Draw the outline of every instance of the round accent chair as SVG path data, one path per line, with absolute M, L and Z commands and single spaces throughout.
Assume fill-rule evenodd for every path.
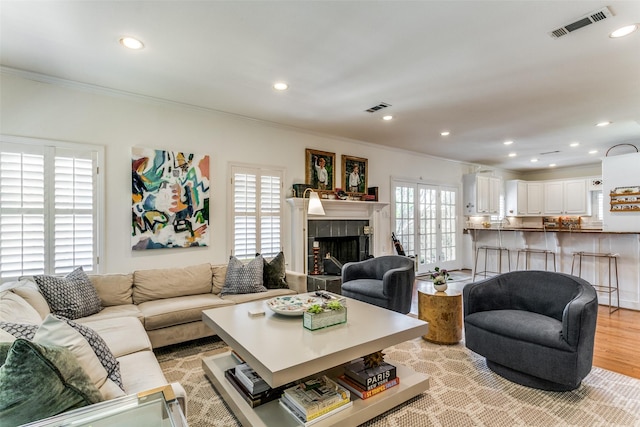
M 492 277 L 485 280 L 468 284 L 463 288 L 465 343 L 468 348 L 486 358 L 487 366 L 497 374 L 513 382 L 530 387 L 552 391 L 568 391 L 577 388 L 586 375 L 591 371 L 598 306 L 597 294 L 594 288 L 583 279 L 566 274 L 543 271 L 516 271 Z

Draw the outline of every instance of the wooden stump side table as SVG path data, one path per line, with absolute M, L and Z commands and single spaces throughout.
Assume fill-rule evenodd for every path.
M 422 337 L 428 341 L 439 344 L 457 344 L 462 338 L 463 314 L 462 297 L 462 293 L 458 291 L 449 290 L 442 292 L 437 292 L 434 290 L 418 291 L 418 299 L 419 319 L 429 322 L 429 332 Z

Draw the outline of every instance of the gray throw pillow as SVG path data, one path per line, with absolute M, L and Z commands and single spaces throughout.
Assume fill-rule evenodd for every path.
M 47 302 L 52 312 L 57 315 L 70 319 L 76 319 L 97 313 L 102 310 L 101 301 L 95 288 L 86 274 L 80 266 L 63 278 L 59 277 L 44 275 L 35 275 L 34 279 Z
M 13 344 L 0 343 L 0 355 L 7 355 L 0 369 L 0 417 L 1 425 L 20 425 L 52 416 L 70 410 L 102 401 L 102 395 L 78 363 L 74 355 L 67 349 L 55 346 L 43 346 L 18 338 Z
M 270 262 L 264 259 L 263 272 L 263 278 L 264 286 L 268 289 L 288 289 L 289 287 L 286 281 L 286 273 L 285 258 L 283 252 L 279 252 Z
M 235 257 L 231 256 L 229 261 L 225 279 L 225 283 L 221 292 L 221 296 L 233 294 L 241 294 L 261 292 L 266 292 L 267 290 L 263 285 L 263 258 L 258 256 L 245 265 Z

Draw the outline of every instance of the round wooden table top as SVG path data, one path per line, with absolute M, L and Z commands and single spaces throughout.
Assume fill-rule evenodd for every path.
M 428 341 L 440 344 L 457 344 L 462 338 L 463 313 L 462 294 L 460 291 L 449 290 L 438 292 L 433 289 L 429 289 L 424 291 L 418 291 L 418 301 L 419 319 L 429 322 L 429 332 L 422 337 Z

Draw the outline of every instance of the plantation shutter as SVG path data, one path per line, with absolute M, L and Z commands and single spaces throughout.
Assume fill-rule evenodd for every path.
M 263 169 L 258 167 L 232 166 L 233 222 L 233 255 L 240 259 L 252 259 L 256 253 L 261 253 L 266 259 L 275 256 L 281 249 L 282 183 L 283 172 L 279 170 Z
M 0 279 L 15 278 L 25 275 L 44 274 L 64 274 L 81 265 L 86 272 L 97 272 L 97 230 L 96 223 L 97 153 L 89 149 L 70 149 L 62 147 L 24 144 L 14 144 L 3 142 L 0 152 Z

